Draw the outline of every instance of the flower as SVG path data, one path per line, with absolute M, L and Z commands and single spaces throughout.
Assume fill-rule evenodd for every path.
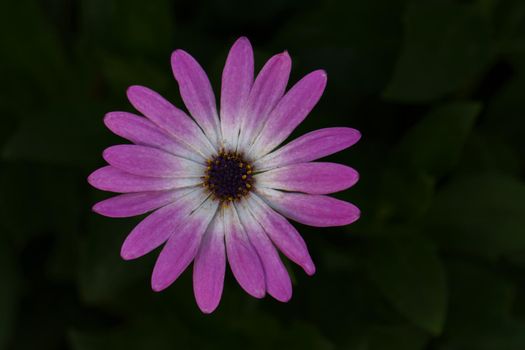
M 176 50 L 171 57 L 172 68 L 183 100 L 191 117 L 155 92 L 143 86 L 131 86 L 127 91 L 128 100 L 144 117 L 125 112 L 109 112 L 103 121 L 111 131 L 133 143 L 108 147 L 102 157 L 110 164 L 93 172 L 88 179 L 91 185 L 101 190 L 123 193 L 93 205 L 93 211 L 108 217 L 129 217 L 152 212 L 135 227 L 123 243 L 120 256 L 125 260 L 139 258 L 164 244 L 153 270 L 151 282 L 153 290 L 160 291 L 170 286 L 193 261 L 193 282 L 196 301 L 202 312 L 209 313 L 215 310 L 221 298 L 227 260 L 238 283 L 250 295 L 260 299 L 266 292 L 278 300 L 285 302 L 291 298 L 292 290 L 290 278 L 278 254 L 277 249 L 311 275 L 316 271 L 303 238 L 285 217 L 306 225 L 321 227 L 348 225 L 358 219 L 360 212 L 355 205 L 325 195 L 349 188 L 358 181 L 358 173 L 351 168 L 340 164 L 313 161 L 349 147 L 358 141 L 360 134 L 356 129 L 338 127 L 322 129 L 308 133 L 276 149 L 304 119 L 319 100 L 326 86 L 327 76 L 323 70 L 317 70 L 305 76 L 285 93 L 291 68 L 291 59 L 286 51 L 271 57 L 254 80 L 253 50 L 247 38 L 242 37 L 235 42 L 228 55 L 223 72 L 219 112 L 208 76 L 195 59 L 183 50 Z

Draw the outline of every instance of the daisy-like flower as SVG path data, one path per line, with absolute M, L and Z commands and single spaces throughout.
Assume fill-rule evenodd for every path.
M 361 215 L 357 206 L 325 195 L 349 188 L 358 181 L 358 173 L 350 167 L 334 163 L 313 161 L 345 149 L 358 141 L 360 133 L 354 129 L 341 127 L 321 129 L 302 136 L 277 149 L 304 119 L 321 97 L 327 82 L 326 72 L 319 70 L 309 73 L 285 93 L 291 68 L 291 59 L 286 51 L 270 58 L 254 80 L 253 50 L 247 38 L 237 40 L 229 52 L 223 72 L 219 112 L 211 85 L 205 72 L 195 59 L 185 51 L 177 50 L 171 56 L 172 69 L 185 105 L 191 117 L 155 92 L 143 86 L 131 86 L 127 91 L 128 100 L 143 116 L 125 112 L 109 112 L 103 121 L 111 131 L 133 143 L 109 147 L 102 154 L 109 165 L 98 169 L 89 176 L 89 183 L 96 188 L 121 194 L 95 204 L 92 210 L 107 217 L 129 217 L 152 212 L 135 227 L 123 243 L 120 256 L 125 260 L 139 258 L 164 244 L 153 270 L 151 282 L 153 290 L 160 291 L 170 286 L 193 261 L 194 295 L 202 312 L 209 313 L 216 309 L 221 298 L 227 260 L 238 283 L 250 295 L 260 299 L 267 293 L 282 302 L 288 301 L 292 294 L 291 280 L 278 254 L 278 249 L 311 276 L 316 270 L 302 237 L 286 218 L 315 227 L 342 226 L 353 222 Z

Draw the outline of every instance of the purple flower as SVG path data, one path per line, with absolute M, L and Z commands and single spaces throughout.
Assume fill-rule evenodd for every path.
M 194 58 L 184 51 L 176 49 L 171 58 L 172 69 L 183 100 L 191 117 L 155 92 L 143 86 L 131 86 L 126 93 L 130 102 L 144 117 L 125 112 L 109 112 L 103 121 L 112 132 L 134 143 L 109 147 L 102 154 L 109 165 L 94 171 L 88 178 L 90 185 L 102 190 L 123 193 L 96 204 L 92 210 L 107 217 L 129 217 L 154 211 L 133 229 L 123 244 L 120 255 L 126 260 L 140 257 L 164 244 L 154 268 L 151 281 L 153 290 L 160 291 L 171 285 L 193 260 L 193 282 L 196 301 L 202 312 L 210 313 L 217 307 L 221 297 L 227 260 L 237 281 L 247 293 L 260 299 L 267 293 L 283 303 L 291 299 L 292 289 L 290 278 L 279 256 L 277 249 L 311 275 L 316 271 L 303 239 L 285 217 L 309 226 L 322 227 L 347 225 L 358 219 L 360 212 L 354 205 L 325 195 L 349 188 L 358 181 L 358 173 L 350 167 L 334 163 L 313 161 L 349 147 L 360 139 L 358 130 L 340 127 L 321 129 L 302 136 L 277 149 L 303 120 L 319 100 L 325 88 L 327 77 L 325 71 L 317 70 L 307 75 L 285 93 L 291 68 L 291 60 L 287 52 L 275 55 L 268 61 L 254 80 L 253 50 L 247 38 L 239 38 L 231 49 L 223 71 L 219 112 L 211 85 L 204 71 Z

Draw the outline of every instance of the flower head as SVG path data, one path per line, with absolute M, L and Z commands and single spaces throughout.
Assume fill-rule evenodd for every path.
M 95 212 L 110 217 L 129 217 L 152 212 L 129 233 L 122 247 L 121 256 L 125 259 L 136 259 L 164 244 L 153 270 L 151 284 L 155 291 L 163 290 L 173 283 L 192 262 L 194 290 L 197 304 L 204 313 L 212 312 L 220 302 L 227 260 L 236 280 L 246 292 L 259 299 L 267 293 L 283 302 L 291 299 L 292 289 L 290 278 L 279 256 L 277 249 L 311 275 L 315 268 L 303 239 L 286 218 L 311 226 L 320 227 L 347 225 L 358 219 L 360 212 L 354 205 L 325 195 L 349 188 L 358 181 L 358 173 L 350 167 L 333 163 L 313 161 L 342 150 L 358 141 L 360 133 L 352 128 L 328 128 L 310 132 L 277 149 L 304 119 L 321 97 L 327 81 L 326 73 L 320 69 L 307 75 L 285 93 L 291 67 L 291 59 L 286 52 L 272 56 L 254 80 L 253 50 L 247 38 L 239 38 L 230 50 L 223 72 L 219 112 L 211 85 L 204 71 L 194 58 L 182 50 L 174 51 L 171 60 L 173 72 L 189 115 L 147 87 L 133 86 L 126 91 L 129 101 L 143 116 L 125 112 L 109 112 L 103 121 L 112 132 L 134 143 L 109 147 L 102 154 L 109 165 L 98 169 L 89 176 L 89 183 L 96 188 L 121 194 L 98 203 L 93 208 Z

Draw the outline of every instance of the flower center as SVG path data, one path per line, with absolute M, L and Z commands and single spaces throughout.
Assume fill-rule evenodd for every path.
M 207 161 L 207 167 L 204 178 L 204 186 L 211 192 L 214 197 L 222 202 L 231 202 L 239 199 L 246 195 L 253 186 L 254 181 L 253 176 L 253 166 L 243 159 L 242 155 L 234 152 L 229 152 L 221 150 L 218 155 L 216 155 Z

